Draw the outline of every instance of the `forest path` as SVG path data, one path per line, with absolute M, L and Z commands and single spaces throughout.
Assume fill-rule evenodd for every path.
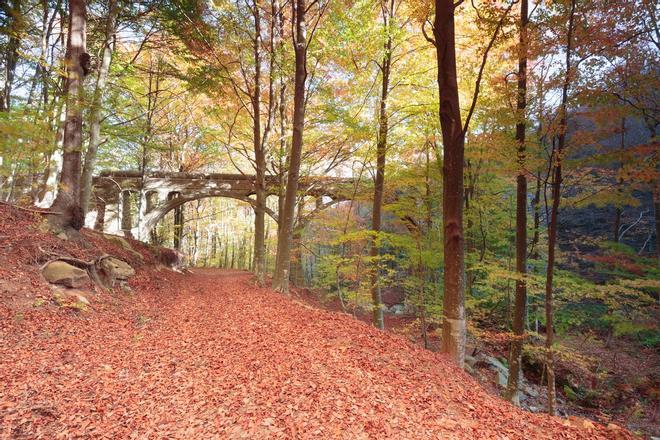
M 109 307 L 90 314 L 70 312 L 61 317 L 28 312 L 18 320 L 3 309 L 0 319 L 0 438 L 107 438 L 254 439 L 269 438 L 488 439 L 613 438 L 605 429 L 579 429 L 563 425 L 560 419 L 526 413 L 486 393 L 469 375 L 451 365 L 443 356 L 412 346 L 404 338 L 377 330 L 346 315 L 319 310 L 265 288 L 257 288 L 248 273 L 197 269 L 193 275 L 171 276 L 158 286 L 137 291 L 131 307 Z

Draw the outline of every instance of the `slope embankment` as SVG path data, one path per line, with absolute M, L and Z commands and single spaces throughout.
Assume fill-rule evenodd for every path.
M 632 439 L 630 433 L 615 426 L 607 428 L 582 419 L 568 420 L 524 412 L 485 392 L 475 380 L 441 355 L 416 347 L 400 336 L 379 331 L 344 314 L 317 309 L 287 296 L 256 286 L 248 273 L 216 270 L 196 270 L 191 274 L 179 274 L 157 267 L 145 248 L 136 246 L 142 257 L 89 232 L 84 235 L 96 245 L 90 248 L 58 239 L 38 230 L 39 222 L 23 213 L 14 213 L 13 225 L 0 233 L 0 246 L 3 250 L 0 275 L 5 290 L 0 305 L 0 438 L 91 438 L 368 439 Z M 45 245 L 51 253 L 64 253 L 82 259 L 113 250 L 137 267 L 137 274 L 129 280 L 130 291 L 90 288 L 88 308 L 66 307 L 47 299 L 50 287 L 38 274 Z M 37 305 L 19 301 L 30 292 L 45 301 Z M 6 236 L 18 234 L 25 227 L 31 232 L 19 240 Z M 16 291 L 20 282 L 28 287 Z

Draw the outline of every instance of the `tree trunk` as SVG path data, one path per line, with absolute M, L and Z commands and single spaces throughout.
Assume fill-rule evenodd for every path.
M 255 219 L 254 250 L 253 266 L 258 285 L 262 287 L 264 283 L 265 235 L 266 183 L 265 185 L 266 162 L 264 147 L 262 143 L 261 128 L 261 58 L 260 53 L 261 47 L 261 36 L 260 9 L 255 0 L 253 11 L 253 16 L 255 28 L 255 34 L 253 42 L 253 52 L 255 67 L 252 101 L 253 123 L 253 143 L 255 155 L 256 193 Z
M 288 292 L 288 286 L 290 266 L 291 239 L 294 217 L 303 142 L 303 135 L 305 114 L 307 69 L 306 65 L 307 57 L 307 27 L 305 15 L 307 7 L 306 0 L 294 0 L 292 4 L 295 27 L 294 36 L 295 68 L 293 129 L 291 149 L 289 155 L 289 163 L 284 205 L 278 238 L 277 259 L 273 282 L 273 287 L 283 292 Z
M 660 260 L 660 197 L 659 190 L 656 185 L 653 189 L 653 200 L 654 210 L 655 232 L 655 243 L 656 257 Z
M 104 231 L 105 218 L 106 204 L 103 200 L 97 199 L 96 208 L 97 214 L 94 226 L 94 230 L 102 232 Z
M 30 90 L 26 105 L 30 107 L 34 99 L 37 86 L 40 80 L 44 83 L 41 87 L 45 87 L 45 83 L 47 80 L 47 76 L 44 76 L 44 70 L 46 69 L 48 45 L 51 29 L 49 29 L 49 6 L 47 0 L 42 0 L 40 1 L 42 8 L 42 16 L 40 42 L 40 54 L 31 84 Z M 39 104 L 46 110 L 47 101 L 43 100 Z
M 620 240 L 621 218 L 622 214 L 622 209 L 620 200 L 617 200 L 617 204 L 615 212 L 615 217 L 613 231 L 614 242 L 618 243 Z M 619 173 L 623 173 L 624 162 L 625 140 L 625 129 L 626 119 L 624 116 L 621 120 L 621 126 L 619 154 L 620 158 L 619 165 Z M 617 179 L 617 192 L 620 196 L 622 192 L 623 180 L 621 174 Z
M 444 240 L 444 288 L 442 338 L 441 351 L 448 354 L 459 366 L 463 367 L 466 333 L 464 302 L 465 276 L 464 260 L 463 211 L 463 192 L 464 134 L 461 120 L 456 69 L 454 15 L 454 4 L 452 0 L 435 0 L 435 15 L 433 28 L 437 58 L 438 74 L 437 80 L 440 93 L 440 120 L 443 142 L 443 218 Z
M 181 248 L 183 235 L 184 217 L 183 205 L 179 205 L 174 210 L 174 229 L 173 242 L 175 249 L 180 250 Z
M 389 92 L 389 84 L 391 63 L 392 41 L 391 32 L 389 28 L 394 12 L 394 0 L 389 0 L 389 7 L 383 2 L 381 6 L 383 17 L 383 27 L 386 37 L 383 47 L 384 52 L 381 66 L 382 80 L 379 115 L 379 128 L 377 142 L 377 159 L 372 216 L 372 230 L 373 234 L 371 242 L 370 253 L 374 266 L 370 279 L 373 313 L 373 325 L 380 329 L 384 329 L 383 309 L 379 279 L 380 266 L 379 259 L 380 252 L 379 243 L 379 235 L 381 228 L 385 168 L 387 148 L 388 124 L 387 103 Z
M 284 206 L 286 181 L 285 170 L 286 161 L 285 159 L 288 155 L 286 135 L 286 91 L 285 74 L 281 65 L 278 74 L 278 86 L 279 100 L 278 104 L 279 130 L 280 139 L 279 143 L 278 162 L 278 212 L 277 237 L 281 237 L 281 229 Z M 277 34 L 278 35 L 277 48 L 278 53 L 284 54 L 284 19 L 283 10 L 278 0 L 273 0 L 273 13 L 275 20 L 275 25 L 278 29 Z M 276 256 L 275 267 L 277 267 L 277 254 Z
M 89 56 L 86 52 L 86 5 L 85 0 L 69 0 L 69 17 L 66 62 L 67 70 L 67 76 L 65 84 L 66 103 L 66 116 L 64 126 L 63 151 L 63 160 L 57 197 L 56 197 L 50 210 L 61 212 L 60 216 L 52 219 L 58 227 L 72 227 L 79 230 L 84 224 L 84 219 L 80 210 L 80 184 L 82 137 L 82 112 L 84 100 L 83 79 L 89 68 Z
M 226 269 L 229 268 L 229 243 L 227 235 L 225 235 L 224 252 L 223 262 L 222 267 Z
M 81 180 L 81 197 L 80 204 L 84 215 L 88 212 L 91 198 L 92 188 L 92 180 L 97 152 L 101 142 L 101 138 L 102 104 L 111 63 L 114 44 L 114 37 L 116 29 L 115 23 L 117 14 L 116 0 L 108 0 L 108 15 L 106 21 L 104 45 L 102 53 L 102 59 L 99 67 L 96 84 L 89 116 L 90 136 L 89 142 L 85 157 Z
M 303 264 L 302 241 L 302 228 L 296 227 L 293 232 L 292 237 L 292 252 L 291 275 L 291 280 L 296 287 L 304 287 L 304 280 L 305 282 Z
M 209 230 L 209 234 L 213 234 L 211 236 L 211 245 L 210 260 L 210 264 L 212 267 L 214 264 L 217 268 L 217 236 L 215 228 L 213 231 Z
M 558 214 L 561 194 L 562 174 L 562 163 L 566 137 L 568 91 L 572 75 L 571 68 L 572 41 L 576 0 L 571 0 L 571 6 L 569 18 L 566 51 L 566 70 L 563 84 L 561 105 L 559 109 L 560 113 L 559 132 L 557 146 L 554 156 L 555 165 L 552 186 L 552 196 L 553 200 L 548 235 L 548 256 L 545 291 L 546 295 L 545 301 L 546 323 L 546 351 L 547 389 L 547 409 L 549 414 L 554 415 L 556 411 L 556 399 L 553 344 L 554 340 L 553 317 L 553 281 L 555 257 L 555 250 L 557 238 Z
M 520 386 L 519 381 L 522 377 L 522 349 L 523 349 L 527 300 L 527 288 L 525 279 L 527 260 L 527 181 L 525 173 L 525 146 L 527 75 L 527 36 L 528 14 L 528 0 L 521 0 L 518 84 L 516 138 L 518 149 L 519 173 L 517 177 L 516 232 L 516 271 L 519 278 L 516 282 L 515 304 L 512 327 L 514 338 L 511 344 L 509 363 L 509 374 L 505 398 L 518 406 L 519 398 L 518 391 Z
M 548 257 L 546 275 L 546 284 L 545 288 L 546 340 L 545 346 L 546 350 L 547 396 L 548 400 L 547 407 L 549 414 L 555 415 L 556 395 L 555 385 L 553 344 L 554 340 L 553 317 L 553 282 L 555 255 L 555 249 L 557 233 L 557 224 L 558 210 L 560 201 L 561 183 L 562 174 L 560 161 L 561 145 L 556 152 L 556 159 L 557 163 L 555 166 L 552 187 L 552 194 L 553 200 L 549 224 L 548 241 Z M 561 134 L 559 144 L 561 143 Z
M 535 178 L 536 182 L 536 186 L 533 201 L 532 199 L 533 219 L 533 234 L 532 239 L 530 245 L 529 253 L 529 257 L 533 259 L 538 259 L 538 247 L 537 247 L 540 237 L 540 206 L 541 198 L 540 200 L 541 190 L 541 171 L 539 170 L 538 174 Z
M 180 250 L 182 243 L 184 220 L 184 216 L 183 205 L 178 205 L 173 210 L 173 245 L 176 250 Z M 178 193 L 173 192 L 168 195 L 168 200 L 172 200 L 180 196 Z
M 121 196 L 121 228 L 124 236 L 130 237 L 132 235 L 131 231 L 133 226 L 132 223 L 131 200 L 131 195 L 130 191 L 122 191 Z
M 25 19 L 26 19 L 22 14 L 22 0 L 14 0 L 11 8 L 8 4 L 2 7 L 8 17 L 11 16 L 9 28 L 8 42 L 6 48 L 4 76 L 5 80 L 4 86 L 0 92 L 0 112 L 9 111 L 11 107 L 11 95 L 22 37 Z

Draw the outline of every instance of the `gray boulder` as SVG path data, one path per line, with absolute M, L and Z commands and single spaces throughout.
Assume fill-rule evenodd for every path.
M 478 360 L 474 357 L 469 355 L 465 355 L 464 361 L 466 365 L 469 365 L 473 369 Z
M 135 270 L 127 263 L 115 257 L 108 256 L 101 259 L 98 263 L 98 269 L 103 279 L 103 283 L 108 287 L 113 287 L 117 284 L 124 289 L 128 288 L 127 283 L 128 279 L 135 275 Z
M 507 367 L 498 359 L 490 356 L 486 356 L 485 361 L 488 365 L 490 369 L 496 371 L 497 375 L 498 384 L 502 387 L 506 387 L 508 382 L 509 371 Z
M 72 288 L 78 288 L 86 285 L 90 281 L 87 271 L 74 266 L 62 261 L 54 261 L 47 264 L 42 270 L 43 275 L 49 283 L 61 285 Z
M 113 279 L 118 280 L 127 280 L 131 277 L 135 275 L 135 271 L 130 265 L 123 261 L 114 257 L 106 257 L 101 260 L 100 263 L 101 270 L 108 275 L 112 276 Z

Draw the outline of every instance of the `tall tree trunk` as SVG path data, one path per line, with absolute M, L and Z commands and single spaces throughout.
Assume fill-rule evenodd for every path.
M 102 199 L 97 199 L 96 206 L 97 214 L 94 226 L 94 230 L 102 232 L 104 231 L 106 205 L 105 201 L 101 200 Z
M 92 188 L 92 178 L 96 159 L 97 151 L 101 143 L 101 138 L 102 104 L 111 63 L 114 46 L 114 39 L 116 28 L 115 20 L 116 22 L 117 11 L 116 0 L 108 0 L 108 15 L 106 19 L 104 44 L 102 54 L 102 59 L 98 71 L 97 79 L 90 111 L 90 138 L 85 157 L 81 180 L 81 198 L 80 203 L 83 213 L 86 214 L 89 210 Z
M 259 5 L 255 1 L 253 11 L 253 16 L 255 28 L 255 35 L 253 41 L 253 52 L 255 68 L 252 99 L 253 125 L 253 142 L 255 157 L 256 191 L 255 222 L 253 267 L 259 287 L 264 285 L 265 235 L 266 181 L 265 183 L 266 161 L 264 147 L 262 143 L 261 127 L 261 22 Z
M 235 241 L 232 239 L 231 258 L 230 268 L 233 269 L 235 268 L 235 261 L 236 245 Z
M 222 267 L 226 269 L 229 268 L 229 244 L 228 237 L 225 233 L 224 253 L 223 262 Z
M 133 221 L 132 223 L 131 197 L 131 192 L 126 190 L 121 192 L 121 228 L 123 233 L 127 238 L 132 236 Z
M 656 239 L 655 237 L 656 255 L 659 260 L 660 258 L 660 195 L 659 193 L 660 191 L 656 185 L 653 190 L 654 215 L 655 225 Z
M 619 163 L 619 173 L 623 173 L 624 162 L 625 140 L 625 131 L 626 117 L 621 117 L 621 127 L 619 153 L 620 158 Z M 614 242 L 618 243 L 620 239 L 622 209 L 620 200 L 618 200 L 615 212 L 615 217 L 613 231 Z M 620 196 L 622 192 L 623 181 L 623 177 L 620 175 L 617 180 L 617 192 Z
M 303 228 L 299 227 L 295 227 L 292 236 L 292 255 L 291 280 L 296 287 L 304 287 L 305 280 L 304 275 L 303 261 L 302 244 L 302 234 Z
M 433 29 L 436 49 L 438 72 L 437 80 L 440 93 L 440 120 L 443 142 L 443 218 L 444 240 L 444 286 L 442 340 L 441 351 L 448 354 L 459 366 L 463 367 L 466 333 L 464 298 L 465 282 L 463 216 L 463 193 L 464 133 L 461 121 L 456 69 L 454 14 L 455 7 L 452 0 L 435 0 L 435 13 Z
M 175 249 L 180 250 L 182 245 L 183 232 L 184 222 L 184 215 L 183 204 L 174 208 L 174 229 L 173 242 Z
M 173 210 L 173 247 L 177 250 L 181 249 L 183 233 L 184 220 L 184 216 L 183 205 L 178 205 Z M 180 196 L 180 193 L 173 192 L 168 195 L 168 200 L 172 200 Z
M 466 253 L 468 260 L 466 267 L 466 293 L 470 296 L 472 296 L 474 283 L 476 282 L 476 272 L 470 265 L 470 256 L 477 250 L 475 237 L 473 216 L 470 213 L 470 203 L 474 197 L 476 178 L 476 171 L 473 171 L 470 160 L 465 160 L 465 172 L 467 175 L 465 179 L 464 210 L 464 216 L 467 217 L 467 228 L 465 232 L 466 249 Z
M 6 47 L 4 76 L 5 80 L 3 88 L 0 91 L 0 112 L 5 111 L 9 111 L 11 107 L 11 96 L 20 46 L 24 29 L 24 24 L 25 18 L 22 14 L 22 0 L 14 0 L 11 7 L 8 3 L 2 7 L 7 17 L 11 17 L 9 28 L 8 42 Z
M 527 300 L 527 288 L 525 279 L 527 260 L 527 181 L 525 173 L 525 164 L 526 154 L 525 147 L 527 75 L 527 37 L 528 15 L 528 0 L 521 0 L 520 19 L 519 62 L 518 78 L 516 140 L 518 145 L 518 152 L 519 170 L 517 178 L 516 225 L 516 271 L 519 278 L 516 282 L 515 304 L 512 327 L 514 336 L 511 346 L 509 362 L 509 374 L 505 398 L 517 405 L 519 404 L 519 381 L 522 376 L 522 349 L 523 349 Z
M 285 74 L 282 65 L 280 65 L 278 75 L 278 91 L 279 97 L 278 108 L 279 130 L 278 174 L 278 212 L 277 237 L 281 237 L 281 229 L 284 207 L 286 180 L 285 170 L 286 160 L 288 153 L 286 131 L 286 89 Z M 284 54 L 284 14 L 279 0 L 273 0 L 273 13 L 277 30 L 278 39 L 275 45 L 279 54 Z M 277 254 L 276 256 L 275 267 L 277 266 Z M 281 55 L 280 61 L 283 59 L 283 55 Z
M 535 176 L 536 184 L 534 196 L 532 200 L 533 220 L 533 233 L 528 254 L 531 259 L 538 259 L 538 244 L 540 237 L 540 215 L 541 201 L 540 197 L 541 193 L 541 171 L 539 170 L 537 175 Z
M 278 238 L 277 259 L 273 282 L 273 287 L 284 292 L 288 292 L 290 264 L 291 239 L 294 217 L 303 142 L 304 121 L 305 117 L 307 66 L 307 25 L 305 16 L 307 7 L 306 0 L 293 0 L 292 5 L 295 28 L 294 35 L 295 68 L 293 130 L 291 149 L 289 155 L 289 163 L 284 205 L 282 212 L 281 225 Z
M 64 126 L 63 151 L 63 161 L 57 196 L 50 209 L 61 212 L 59 218 L 52 218 L 57 226 L 79 229 L 84 225 L 84 219 L 80 210 L 80 184 L 82 137 L 82 112 L 84 100 L 83 80 L 89 69 L 89 56 L 86 52 L 86 5 L 85 0 L 69 0 L 69 17 L 66 62 L 67 70 L 67 76 L 65 84 L 66 102 L 66 116 Z
M 14 0 L 13 7 L 9 5 L 8 1 L 1 4 L 0 9 L 6 17 L 11 17 L 8 27 L 9 35 L 5 53 L 3 54 L 4 62 L 4 83 L 0 89 L 0 112 L 9 112 L 11 104 L 11 93 L 18 57 L 18 53 L 20 46 L 24 18 L 22 15 L 21 0 Z M 11 170 L 15 168 L 11 162 L 11 158 L 0 156 L 0 166 Z M 0 173 L 0 196 L 2 196 L 2 190 L 8 183 L 9 179 Z M 5 200 L 10 200 L 15 182 L 11 180 L 11 188 Z
M 555 257 L 555 250 L 557 238 L 558 214 L 561 194 L 562 174 L 562 163 L 566 138 L 568 90 L 572 79 L 571 63 L 572 47 L 572 39 L 574 27 L 574 18 L 577 0 L 571 0 L 571 6 L 569 18 L 565 60 L 566 68 L 562 91 L 562 98 L 560 108 L 560 118 L 557 148 L 553 155 L 555 165 L 552 186 L 552 207 L 548 235 L 548 256 L 545 291 L 546 295 L 545 301 L 546 323 L 546 352 L 547 390 L 547 409 L 549 414 L 554 415 L 556 411 L 556 399 L 553 344 L 554 340 L 553 317 L 553 281 Z
M 210 260 L 210 264 L 211 266 L 215 265 L 217 268 L 217 234 L 215 229 L 211 230 L 213 231 L 209 230 L 209 234 L 213 234 L 211 236 L 211 245 Z
M 39 81 L 42 81 L 42 87 L 46 87 L 47 76 L 44 76 L 44 71 L 46 68 L 47 61 L 48 43 L 50 36 L 51 29 L 49 26 L 49 6 L 47 0 L 41 0 L 40 3 L 42 7 L 42 16 L 40 42 L 40 53 L 39 57 L 32 81 L 27 101 L 27 106 L 30 107 L 34 99 Z M 47 100 L 39 101 L 43 106 L 44 110 L 46 110 Z
M 371 241 L 370 254 L 375 266 L 371 275 L 370 286 L 372 299 L 373 315 L 373 325 L 380 329 L 384 329 L 383 309 L 379 279 L 379 258 L 380 253 L 379 242 L 379 234 L 381 230 L 382 211 L 384 187 L 385 168 L 387 148 L 387 138 L 389 129 L 387 109 L 387 103 L 389 92 L 389 85 L 391 62 L 392 40 L 390 27 L 394 12 L 394 1 L 390 0 L 388 4 L 382 1 L 381 6 L 383 17 L 383 29 L 386 34 L 383 46 L 384 51 L 381 65 L 382 81 L 379 115 L 379 125 L 376 156 L 377 160 L 372 215 L 372 228 L 373 236 Z

